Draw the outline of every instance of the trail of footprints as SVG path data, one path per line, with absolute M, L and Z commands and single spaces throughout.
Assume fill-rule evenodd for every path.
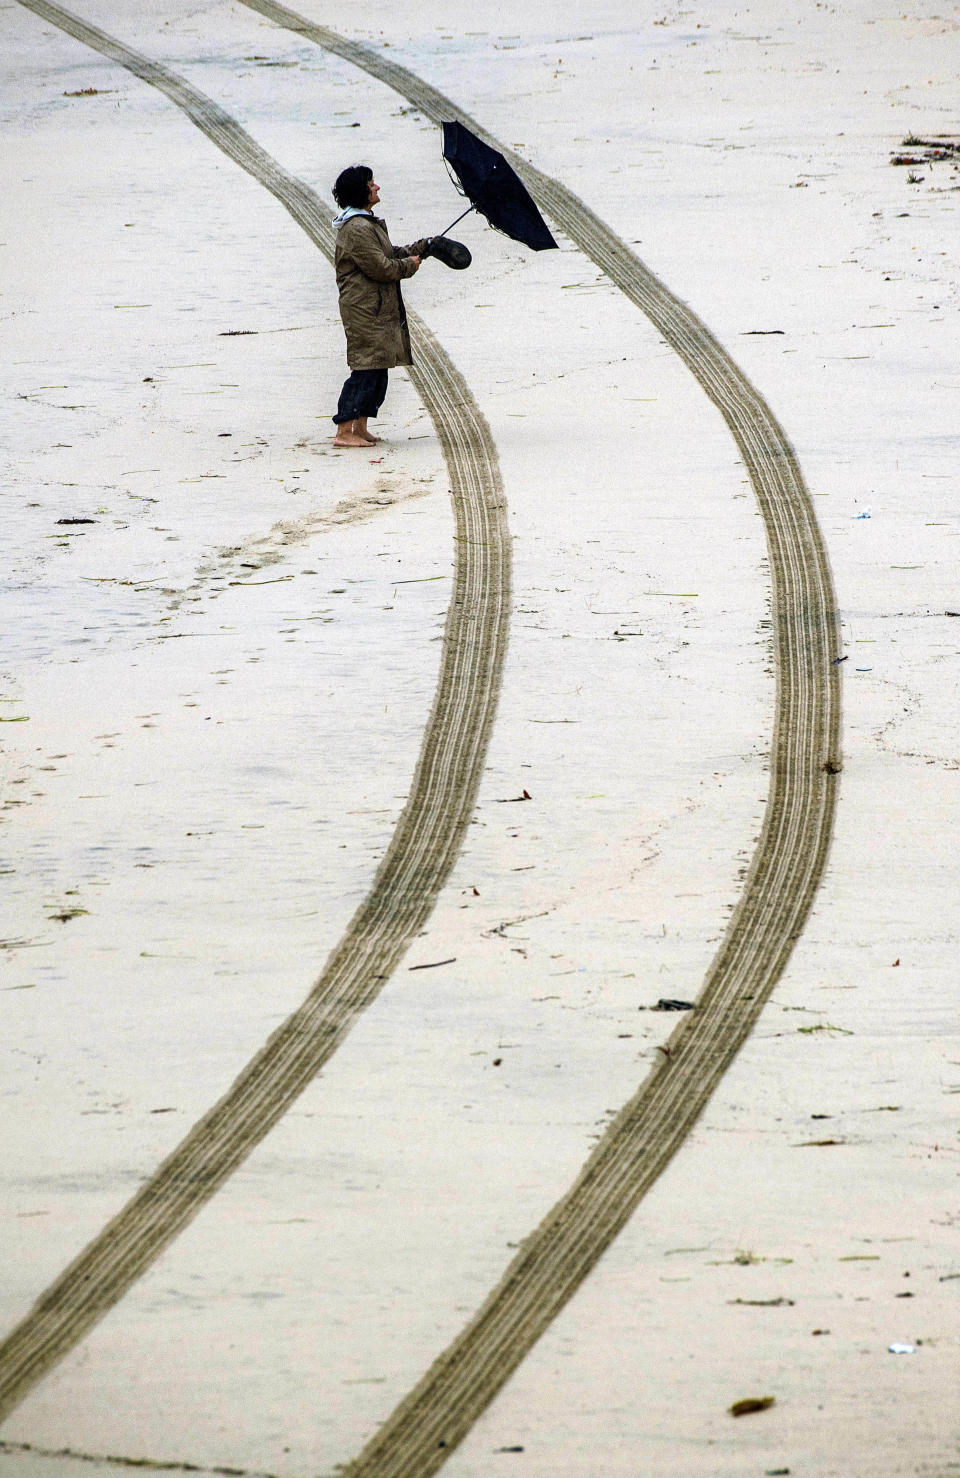
M 254 536 L 238 545 L 220 547 L 199 564 L 193 581 L 170 600 L 170 608 L 177 609 L 187 602 L 206 597 L 214 598 L 228 586 L 256 581 L 258 572 L 282 564 L 291 552 L 329 529 L 368 522 L 388 510 L 426 497 L 435 491 L 432 480 L 424 479 L 422 483 L 401 491 L 386 485 L 369 492 L 358 493 L 340 500 L 329 513 L 311 513 L 299 519 L 278 521 L 265 534 Z

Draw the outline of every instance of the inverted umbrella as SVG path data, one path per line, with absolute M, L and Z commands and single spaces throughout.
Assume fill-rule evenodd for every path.
M 459 122 L 443 122 L 443 155 L 456 176 L 462 192 L 472 203 L 457 221 L 474 209 L 478 210 L 494 228 L 537 251 L 558 247 L 534 201 L 519 177 L 503 155 L 486 144 Z

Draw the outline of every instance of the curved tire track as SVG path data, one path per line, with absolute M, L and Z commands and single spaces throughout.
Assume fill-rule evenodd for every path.
M 826 552 L 796 455 L 771 409 L 709 330 L 576 195 L 505 147 L 446 96 L 374 49 L 307 21 L 274 0 L 241 0 L 247 7 L 354 63 L 396 90 L 436 122 L 457 118 L 509 158 L 544 210 L 647 316 L 719 408 L 742 454 L 764 522 L 771 569 L 776 690 L 769 791 L 762 828 L 740 899 L 706 977 L 696 1009 L 673 1033 L 660 1063 L 612 1122 L 571 1188 L 526 1241 L 483 1306 L 355 1459 L 340 1471 L 340 1478 L 425 1478 L 439 1469 L 597 1262 L 682 1144 L 756 1021 L 802 931 L 824 868 L 832 829 L 839 760 L 840 682 L 833 660 L 840 640 L 836 604 Z
M 464 380 L 421 320 L 411 313 L 409 319 L 418 361 L 410 375 L 436 428 L 448 467 L 456 522 L 455 567 L 437 687 L 409 797 L 369 893 L 357 910 L 306 1001 L 270 1038 L 218 1103 L 205 1115 L 128 1204 L 48 1289 L 0 1348 L 0 1417 L 4 1416 L 108 1312 L 273 1127 L 340 1044 L 358 1014 L 371 1004 L 428 915 L 455 862 L 474 804 L 500 687 L 509 615 L 509 536 L 496 450 L 487 425 Z M 20 0 L 26 7 L 166 94 L 220 149 L 275 195 L 321 250 L 332 257 L 330 216 L 311 189 L 281 168 L 219 105 L 166 69 L 46 0 Z

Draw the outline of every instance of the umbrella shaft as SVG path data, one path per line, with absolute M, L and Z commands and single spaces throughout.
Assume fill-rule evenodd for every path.
M 476 209 L 476 205 L 472 205 L 453 221 L 443 232 L 438 234 L 446 235 L 456 224 L 472 211 Z

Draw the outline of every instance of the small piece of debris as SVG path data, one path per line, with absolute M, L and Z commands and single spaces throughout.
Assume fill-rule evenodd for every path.
M 945 155 L 952 154 L 960 155 L 960 139 L 955 135 L 940 134 L 929 140 L 915 135 L 909 135 L 902 140 L 902 146 L 909 148 L 922 148 L 941 152 Z
M 408 967 L 410 971 L 434 968 L 456 962 L 456 956 L 451 958 L 438 961 L 419 964 Z
M 506 798 L 496 798 L 498 803 L 513 803 L 517 802 L 528 801 L 532 799 L 530 793 L 524 788 L 522 794 L 518 796 Z
M 81 517 L 66 517 L 56 520 L 57 525 L 75 525 L 94 524 L 95 520 L 91 518 Z
M 679 999 L 671 998 L 659 998 L 656 1005 L 647 1009 L 664 1012 L 673 1012 L 695 1010 L 695 1003 Z
M 912 1354 L 916 1352 L 916 1346 L 912 1344 L 897 1342 L 893 1342 L 888 1345 L 889 1352 L 898 1355 Z
M 775 1403 L 775 1398 L 771 1396 L 745 1398 L 734 1402 L 728 1409 L 730 1415 L 737 1417 L 762 1411 L 772 1407 Z
M 737 1298 L 733 1300 L 728 1300 L 728 1304 L 755 1307 L 778 1307 L 795 1306 L 795 1300 L 781 1296 L 770 1299 L 749 1299 Z

